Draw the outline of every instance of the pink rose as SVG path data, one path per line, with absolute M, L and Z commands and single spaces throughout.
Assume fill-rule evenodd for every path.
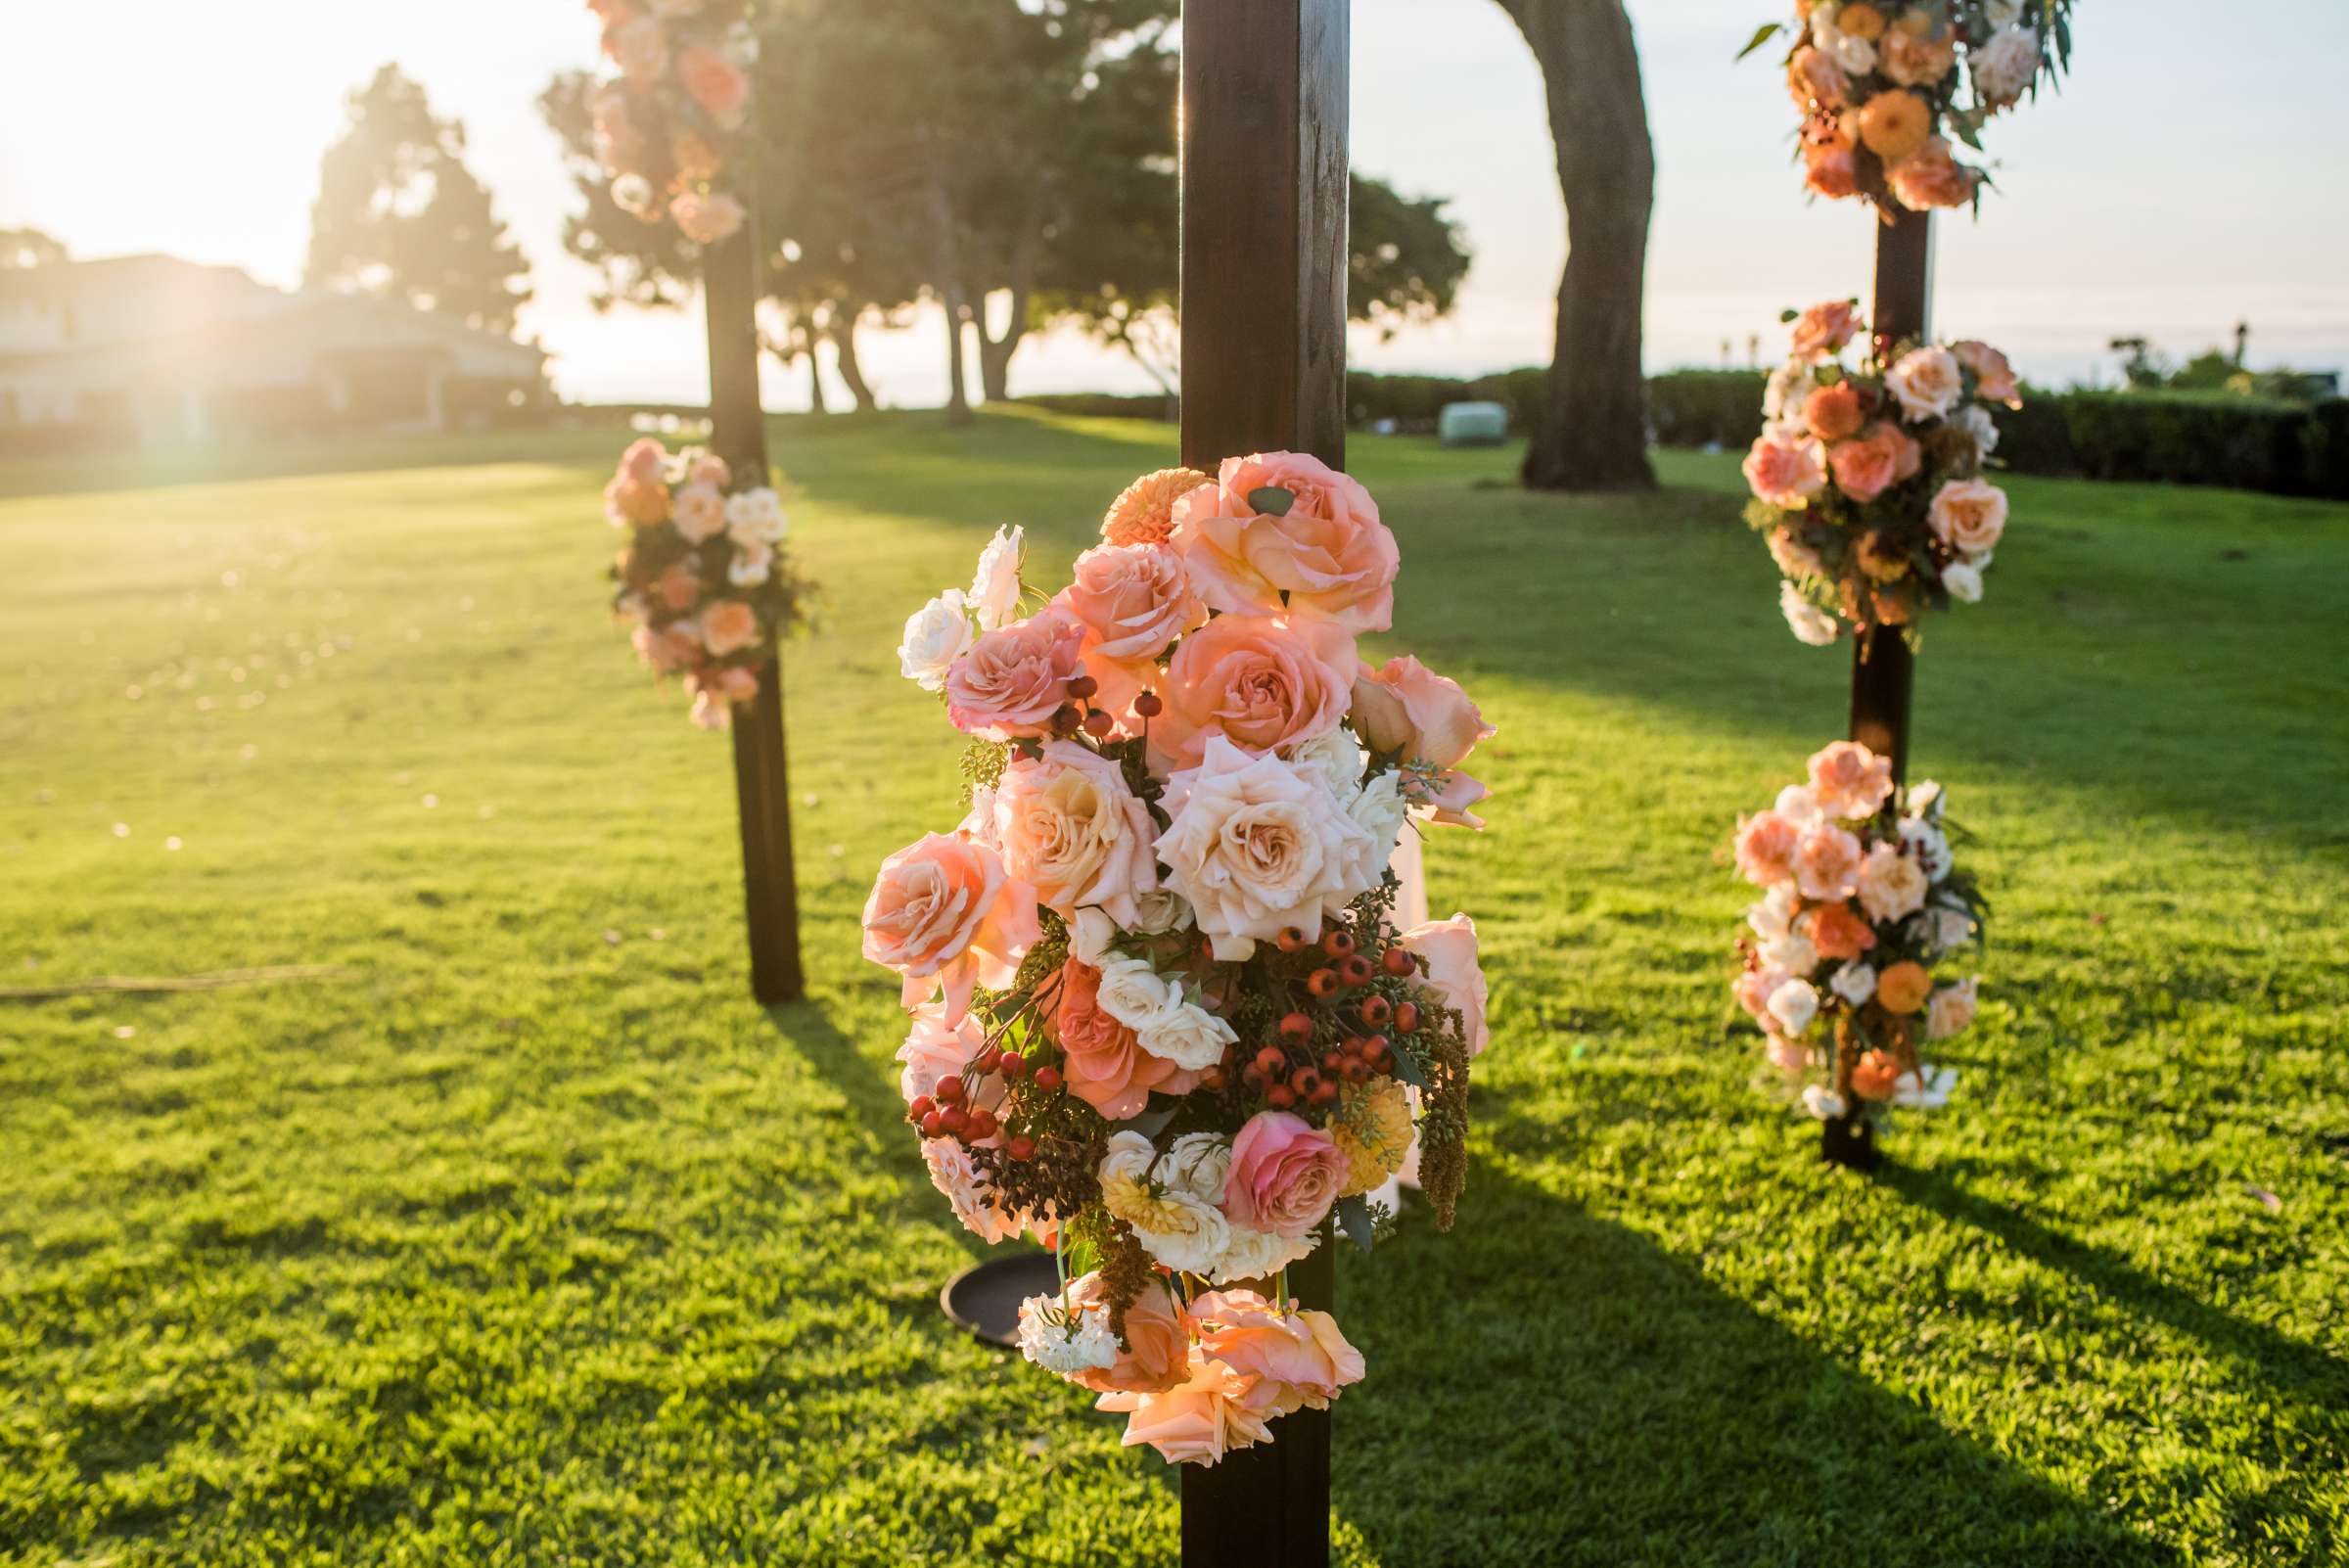
M 1285 1312 L 1255 1290 L 1229 1288 L 1202 1293 L 1189 1304 L 1188 1324 L 1202 1354 L 1269 1388 L 1271 1407 L 1282 1415 L 1300 1408 L 1325 1409 L 1341 1389 L 1361 1381 L 1365 1368 L 1361 1354 L 1346 1341 L 1330 1314 L 1315 1311 Z
M 1032 618 L 983 633 L 949 667 L 945 682 L 949 720 L 955 727 L 992 742 L 1050 735 L 1054 715 L 1068 700 L 1067 683 L 1083 672 L 1082 655 L 1084 627 L 1065 612 L 1048 609 Z
M 1874 816 L 1893 791 L 1890 760 L 1876 756 L 1866 747 L 1847 740 L 1830 744 L 1808 760 L 1809 792 L 1819 810 L 1832 818 L 1863 819 Z
M 946 1001 L 943 1021 L 949 1028 L 962 1022 L 975 986 L 1007 987 L 1016 974 L 1018 962 L 1039 935 L 1034 889 L 1008 876 L 997 853 L 961 836 L 931 834 L 885 859 L 862 914 L 864 956 L 902 975 L 902 1005 L 913 1009 L 943 988 Z
M 2018 409 L 2022 406 L 2018 379 L 2006 355 L 1999 349 L 1979 341 L 1963 341 L 1951 346 L 1951 353 L 1977 378 L 1977 395 L 1984 400 Z
M 1145 1108 L 1151 1090 L 1179 1095 L 1197 1086 L 1201 1076 L 1142 1050 L 1133 1031 L 1101 1008 L 1098 998 L 1101 970 L 1073 957 L 1063 965 L 1058 1002 L 1050 1022 L 1052 1036 L 1064 1053 L 1064 1075 L 1068 1089 L 1114 1122 L 1130 1118 Z
M 1190 1346 L 1188 1330 L 1170 1285 L 1154 1277 L 1128 1307 L 1125 1316 L 1125 1343 L 1113 1367 L 1076 1372 L 1071 1380 L 1098 1393 L 1157 1393 L 1181 1385 L 1189 1376 Z M 1107 1311 L 1111 1291 L 1097 1270 L 1070 1282 L 1064 1298 L 1075 1309 Z
M 1892 428 L 1881 423 L 1865 438 L 1839 441 L 1829 449 L 1828 460 L 1837 487 L 1852 501 L 1863 504 L 1873 501 L 1896 482 L 1900 448 L 1892 441 L 1882 438 Z
M 1271 1405 L 1279 1390 L 1194 1352 L 1188 1360 L 1185 1381 L 1160 1393 L 1104 1393 L 1095 1404 L 1099 1410 L 1128 1413 L 1124 1446 L 1151 1446 L 1167 1462 L 1214 1465 L 1227 1453 L 1272 1440 L 1268 1421 L 1278 1413 Z
M 953 1026 L 945 1024 L 944 1006 L 933 1001 L 914 1009 L 909 1035 L 895 1056 L 901 1065 L 900 1094 L 909 1104 L 918 1097 L 933 1095 L 940 1078 L 963 1075 L 970 1061 L 979 1055 L 985 1044 L 985 1030 L 979 1017 L 969 1014 Z M 982 1081 L 983 1092 L 990 1091 L 995 1102 L 999 1103 L 1002 1090 L 1000 1079 L 990 1078 Z
M 675 196 L 668 208 L 684 237 L 695 244 L 707 246 L 719 243 L 740 229 L 746 217 L 745 208 L 735 197 L 722 192 L 706 194 L 689 191 Z
M 1743 472 L 1756 498 L 1785 510 L 1800 510 L 1823 489 L 1826 477 L 1819 441 L 1781 432 L 1767 432 L 1756 439 L 1743 465 Z
M 757 614 L 747 602 L 735 599 L 721 599 L 711 604 L 701 618 L 702 639 L 711 656 L 717 658 L 757 646 L 760 635 Z
M 1795 357 L 1812 360 L 1823 359 L 1838 353 L 1859 332 L 1861 321 L 1854 302 L 1848 300 L 1821 302 L 1804 312 L 1792 328 L 1792 346 Z
M 1358 732 L 1374 753 L 1384 756 L 1400 753 L 1404 761 L 1423 761 L 1441 768 L 1454 768 L 1482 741 L 1497 733 L 1456 682 L 1432 672 L 1411 656 L 1398 656 L 1381 668 L 1362 663 L 1353 687 L 1351 715 Z
M 1198 765 L 1209 738 L 1218 734 L 1250 753 L 1269 752 L 1319 736 L 1346 716 L 1359 659 L 1353 634 L 1338 623 L 1315 616 L 1251 613 L 1220 615 L 1181 641 L 1166 672 L 1165 713 L 1150 722 L 1149 749 L 1154 769 L 1163 773 Z
M 1098 906 L 1123 928 L 1139 922 L 1135 898 L 1158 887 L 1158 868 L 1152 848 L 1156 831 L 1145 805 L 1128 787 L 1119 763 L 1070 740 L 1045 744 L 1040 757 L 1016 759 L 1007 766 L 993 794 L 989 837 L 999 849 L 1011 875 L 1035 887 L 1038 901 L 1071 919 L 1080 905 Z
M 728 487 L 731 476 L 729 466 L 721 457 L 704 451 L 693 458 L 687 477 L 688 484 L 706 485 L 722 492 Z
M 661 573 L 652 585 L 653 595 L 662 606 L 672 611 L 690 611 L 701 599 L 701 585 L 698 577 L 685 563 L 673 563 Z
M 673 499 L 672 527 L 691 544 L 701 544 L 723 530 L 725 524 L 725 501 L 722 491 L 714 485 L 701 483 L 690 483 L 676 490 Z
M 2001 540 L 2008 519 L 2008 501 L 2004 492 L 1982 479 L 1946 482 L 1929 506 L 1928 521 L 1935 534 L 1953 549 L 1970 555 L 1993 550 Z
M 1797 826 L 1774 810 L 1765 810 L 1740 822 L 1735 845 L 1735 855 L 1739 871 L 1754 885 L 1765 888 L 1793 880 L 1795 873 L 1795 853 L 1800 835 Z
M 1476 831 L 1484 830 L 1486 823 L 1471 808 L 1490 797 L 1490 789 L 1472 777 L 1456 770 L 1449 770 L 1429 780 L 1414 777 L 1402 786 L 1405 797 L 1411 805 L 1431 808 L 1430 821 L 1438 824 L 1460 825 Z
M 1221 1208 L 1232 1223 L 1296 1239 L 1307 1236 L 1324 1219 L 1348 1180 L 1350 1161 L 1329 1136 L 1299 1117 L 1285 1112 L 1262 1111 L 1249 1120 L 1234 1140 Z
M 750 87 L 746 73 L 710 48 L 696 45 L 679 52 L 676 61 L 676 75 L 688 94 L 722 128 L 731 130 L 741 126 Z
M 1446 1006 L 1461 1013 L 1465 1047 L 1471 1059 L 1483 1051 L 1489 1041 L 1489 987 L 1480 963 L 1478 934 L 1472 917 L 1458 913 L 1447 920 L 1426 922 L 1401 934 L 1401 945 L 1427 962 L 1425 984 Z
M 1217 483 L 1194 489 L 1176 502 L 1172 543 L 1181 554 L 1199 592 L 1213 610 L 1231 612 L 1287 608 L 1330 617 L 1351 631 L 1384 631 L 1392 625 L 1392 585 L 1399 570 L 1399 552 L 1369 494 L 1354 480 L 1308 455 L 1276 451 L 1223 462 Z
M 1977 1013 L 1980 977 L 1976 976 L 1960 983 L 1941 988 L 1933 992 L 1927 1007 L 1926 1035 L 1929 1039 L 1938 1040 L 1957 1035 L 1972 1025 Z
M 1083 552 L 1076 560 L 1073 581 L 1052 603 L 1084 624 L 1084 669 L 1099 684 L 1091 705 L 1114 715 L 1124 734 L 1138 734 L 1141 727 L 1130 707 L 1141 691 L 1161 684 L 1155 661 L 1174 641 L 1206 622 L 1208 610 L 1192 589 L 1181 556 L 1163 544 L 1103 545 Z
M 616 478 L 642 484 L 658 484 L 662 483 L 668 455 L 661 441 L 651 438 L 639 438 L 624 450 L 616 470 Z
M 1822 900 L 1847 899 L 1854 893 L 1864 853 L 1859 839 L 1847 830 L 1823 822 L 1805 831 L 1798 843 L 1796 856 L 1797 888 L 1804 898 Z

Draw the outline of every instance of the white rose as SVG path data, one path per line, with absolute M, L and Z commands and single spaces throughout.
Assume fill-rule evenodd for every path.
M 1811 985 L 1800 979 L 1790 979 L 1772 992 L 1766 1005 L 1768 1011 L 1789 1038 L 1798 1038 L 1806 1033 L 1815 1019 L 1819 1008 L 1818 993 Z
M 2003 108 L 2015 103 L 2030 86 L 2040 68 L 2042 56 L 2037 34 L 2026 28 L 2006 26 L 1994 33 L 1982 47 L 1971 52 L 1970 65 L 1977 95 L 1985 104 Z
M 962 591 L 948 588 L 907 620 L 898 651 L 902 674 L 930 692 L 943 690 L 948 668 L 975 641 Z
M 1832 1090 L 1815 1084 L 1804 1088 L 1802 1099 L 1806 1110 L 1818 1120 L 1828 1121 L 1841 1118 L 1846 1112 L 1846 1103 L 1841 1095 Z
M 1929 779 L 1920 781 L 1908 787 L 1903 796 L 1906 806 L 1907 814 L 1923 816 L 1938 821 L 1946 805 L 1944 788 L 1938 781 Z
M 614 202 L 623 212 L 641 219 L 649 219 L 654 210 L 656 193 L 648 180 L 641 175 L 632 172 L 622 174 L 612 182 L 611 193 Z
M 1830 53 L 1838 65 L 1853 76 L 1862 76 L 1873 71 L 1877 63 L 1877 52 L 1873 43 L 1869 40 L 1846 33 L 1838 33 Z
M 1865 1005 L 1874 996 L 1878 979 L 1876 969 L 1862 960 L 1844 963 L 1830 982 L 1830 988 L 1837 996 L 1854 1007 Z
M 1229 1227 L 1225 1250 L 1205 1276 L 1211 1283 L 1220 1285 L 1267 1278 L 1311 1254 L 1319 1239 L 1317 1232 L 1294 1239 L 1270 1232 L 1235 1225 Z
M 1326 777 L 1333 793 L 1341 800 L 1348 799 L 1360 784 L 1367 765 L 1366 754 L 1349 729 L 1339 723 L 1313 739 L 1290 748 L 1288 755 L 1291 761 L 1314 766 Z
M 1158 886 L 1135 896 L 1136 917 L 1131 929 L 1143 935 L 1165 935 L 1188 928 L 1192 922 L 1192 914 L 1187 902 L 1178 893 Z
M 1945 953 L 1962 946 L 1970 940 L 1973 928 L 1971 918 L 1961 910 L 1944 906 L 1935 906 L 1920 913 L 1911 925 L 1911 938 L 1933 954 Z
M 1147 959 L 1105 954 L 1098 966 L 1100 973 L 1097 996 L 1098 1007 L 1138 1036 L 1154 1028 L 1182 1005 L 1178 985 L 1158 975 Z
M 926 1138 L 920 1146 L 935 1187 L 948 1199 L 954 1213 L 969 1230 L 990 1244 L 1017 1237 L 1029 1224 L 1029 1217 L 1004 1209 L 986 1175 L 978 1169 L 968 1149 L 954 1137 Z
M 1984 596 L 1985 586 L 1981 571 L 1976 566 L 1960 561 L 1950 564 L 1942 570 L 1940 581 L 1955 601 L 1968 604 L 1979 603 Z
M 2000 434 L 1995 420 L 1986 407 L 1977 403 L 1969 403 L 1953 415 L 1953 422 L 1966 434 L 1972 441 L 1980 458 L 1986 458 L 1996 452 L 2000 439 Z
M 1806 785 L 1791 785 L 1782 789 L 1774 802 L 1773 810 L 1799 828 L 1806 828 L 1824 820 L 1824 815 L 1811 790 Z
M 1781 581 L 1781 610 L 1789 627 L 1798 640 L 1810 646 L 1822 647 L 1836 643 L 1840 634 L 1840 627 L 1835 618 L 1812 603 L 1792 581 Z
M 1886 386 L 1911 421 L 1939 417 L 1954 409 L 1963 390 L 1962 371 L 1958 361 L 1950 351 L 1935 345 L 1913 349 L 1894 364 L 1886 376 Z
M 1020 573 L 1024 544 L 1024 528 L 1014 527 L 1007 530 L 999 528 L 979 558 L 968 600 L 981 630 L 995 630 L 1018 618 L 1022 589 Z
M 1790 931 L 1785 934 L 1764 942 L 1760 948 L 1761 955 L 1767 963 L 1791 975 L 1809 975 L 1818 965 L 1819 960 L 1816 945 L 1805 936 Z
M 1136 1041 L 1145 1052 L 1188 1071 L 1203 1071 L 1222 1061 L 1226 1047 L 1236 1042 L 1237 1036 L 1229 1024 L 1196 1004 L 1178 999 L 1175 1005 L 1154 1018 L 1146 1028 L 1136 1028 Z M 1180 992 L 1176 985 L 1173 993 L 1179 999 Z
M 1751 907 L 1747 915 L 1748 924 L 1763 943 L 1768 944 L 1783 940 L 1791 933 L 1793 921 L 1798 909 L 1799 894 L 1791 883 L 1782 883 L 1772 888 L 1766 897 Z
M 1071 1306 L 1060 1296 L 1038 1296 L 1022 1301 L 1018 1315 L 1018 1341 L 1024 1357 L 1044 1369 L 1066 1377 L 1089 1370 L 1105 1370 L 1115 1366 L 1119 1352 L 1118 1339 L 1109 1327 L 1106 1312 Z
M 1353 793 L 1348 807 L 1349 814 L 1370 837 L 1376 850 L 1376 864 L 1382 868 L 1392 860 L 1402 831 L 1408 816 L 1408 805 L 1400 792 L 1403 774 L 1390 769 Z
M 725 526 L 725 497 L 715 485 L 706 483 L 691 483 L 673 492 L 671 523 L 676 531 L 690 543 L 700 544 L 721 532 Z
M 1111 957 L 1110 945 L 1121 934 L 1118 925 L 1101 908 L 1080 907 L 1069 927 L 1070 952 L 1081 961 L 1097 969 L 1102 968 Z
M 1159 1176 L 1171 1185 L 1212 1204 L 1221 1204 L 1233 1148 L 1220 1133 L 1196 1132 L 1176 1138 L 1158 1165 Z
M 1858 898 L 1871 920 L 1880 923 L 1901 920 L 1923 906 L 1930 885 L 1925 871 L 1912 856 L 1904 854 L 1891 844 L 1877 843 L 1870 851 L 1860 868 Z
M 1767 421 L 1787 423 L 1807 435 L 1808 431 L 1802 424 L 1800 413 L 1816 382 L 1811 363 L 1796 358 L 1783 364 L 1772 373 L 1767 384 L 1764 410 Z
M 728 577 L 733 586 L 744 588 L 755 587 L 765 583 L 771 576 L 774 552 L 771 546 L 764 543 L 738 544 L 728 568 Z
M 1162 803 L 1172 821 L 1155 846 L 1174 890 L 1186 899 L 1218 961 L 1237 961 L 1252 955 L 1257 941 L 1271 940 L 1289 926 L 1314 931 L 1379 879 L 1385 865 L 1369 833 L 1343 808 L 1316 772 L 1268 755 L 1251 757 L 1220 734 L 1209 736 L 1201 765 L 1173 774 Z
M 732 495 L 726 502 L 726 525 L 729 535 L 742 545 L 761 544 L 772 545 L 781 541 L 787 531 L 787 521 L 777 492 L 771 488 L 760 486 Z
M 1186 1183 L 1199 1177 L 1196 1160 L 1188 1171 L 1164 1169 L 1148 1138 L 1130 1131 L 1112 1135 L 1097 1174 L 1104 1208 L 1128 1225 L 1154 1260 L 1168 1268 L 1204 1276 L 1218 1266 L 1229 1244 L 1230 1228 L 1219 1206 Z
M 1911 1072 L 1903 1074 L 1896 1082 L 1893 1103 L 1902 1108 L 1932 1110 L 1943 1107 L 1951 1096 L 1958 1079 L 1957 1070 L 1948 1068 L 1926 1068 L 1922 1074 Z
M 1899 822 L 1898 829 L 1904 842 L 1925 871 L 1930 882 L 1937 884 L 1946 879 L 1954 865 L 1947 836 L 1938 826 L 1920 817 L 1909 816 Z

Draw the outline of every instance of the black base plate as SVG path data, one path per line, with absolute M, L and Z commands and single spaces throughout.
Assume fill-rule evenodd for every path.
M 982 1339 L 1005 1346 L 1017 1344 L 1019 1304 L 1030 1297 L 1054 1294 L 1058 1287 L 1057 1268 L 1051 1253 L 1028 1251 L 984 1262 L 950 1279 L 940 1291 L 940 1309 L 949 1320 Z

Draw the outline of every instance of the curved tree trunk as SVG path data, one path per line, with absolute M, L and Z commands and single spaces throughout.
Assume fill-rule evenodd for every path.
M 855 345 L 855 334 L 859 312 L 837 307 L 829 315 L 825 333 L 835 347 L 837 372 L 852 397 L 858 412 L 871 412 L 876 406 L 876 399 L 869 384 L 863 376 Z
M 1499 0 L 1528 41 L 1543 70 L 1561 188 L 1568 215 L 1569 254 L 1558 296 L 1554 356 L 1522 476 L 1528 487 L 1574 490 L 1643 488 L 1655 484 L 1646 449 L 1645 408 L 1640 355 L 1644 268 L 1655 170 L 1633 27 L 1623 0 Z
M 958 295 L 949 294 L 944 302 L 944 314 L 948 332 L 948 366 L 949 384 L 945 407 L 946 423 L 950 426 L 969 426 L 975 419 L 967 397 L 964 343 L 965 319 Z

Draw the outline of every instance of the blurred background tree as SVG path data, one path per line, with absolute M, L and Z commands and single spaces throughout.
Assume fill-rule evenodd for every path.
M 459 121 L 435 117 L 423 89 L 389 63 L 346 100 L 348 129 L 323 158 L 304 285 L 396 298 L 481 327 L 511 334 L 519 308 L 530 299 L 528 260 L 494 212 L 489 191 L 464 164 L 465 133 Z
M 61 263 L 68 259 L 68 251 L 64 244 L 41 230 L 26 228 L 0 228 L 0 269 L 20 269 Z

